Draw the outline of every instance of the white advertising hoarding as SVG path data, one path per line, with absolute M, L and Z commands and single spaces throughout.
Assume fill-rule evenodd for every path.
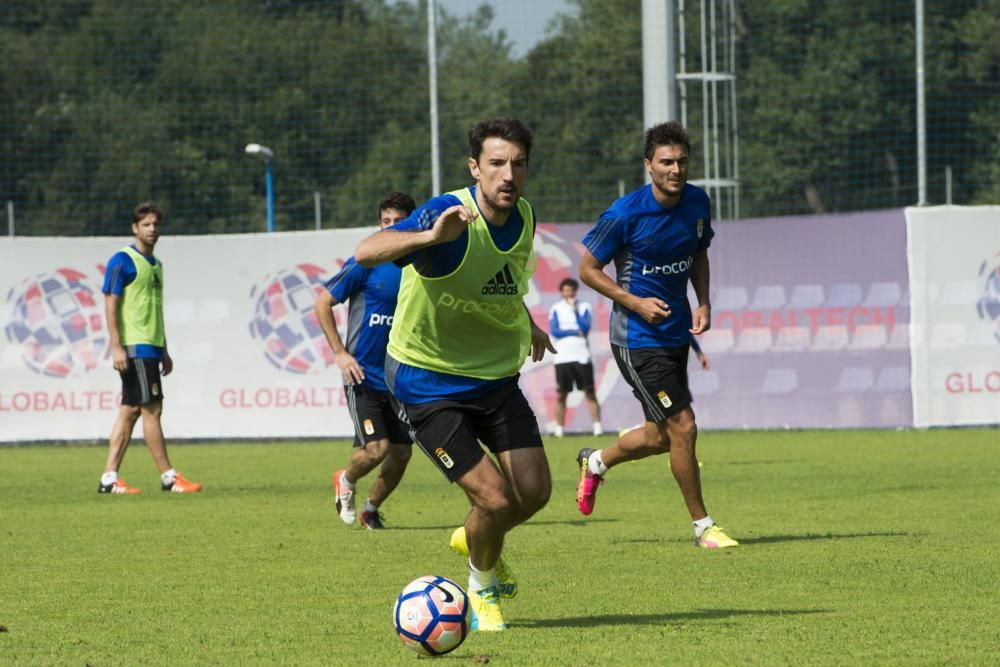
M 189 237 L 164 235 L 155 250 L 163 265 L 166 332 L 175 372 L 164 379 L 164 430 L 169 438 L 232 437 L 289 437 L 346 435 L 352 432 L 339 372 L 330 362 L 329 350 L 311 315 L 317 287 L 336 271 L 370 229 L 336 231 Z M 102 288 L 105 264 L 115 252 L 132 241 L 126 238 L 14 238 L 0 241 L 0 440 L 100 439 L 108 436 L 120 399 L 120 381 L 109 360 Z
M 915 427 L 1000 423 L 1000 207 L 967 207 L 910 208 L 906 210 L 911 300 L 911 323 L 912 387 Z

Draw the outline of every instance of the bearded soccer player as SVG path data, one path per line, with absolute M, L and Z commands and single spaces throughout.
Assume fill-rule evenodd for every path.
M 163 395 L 161 377 L 171 374 L 173 366 L 167 347 L 163 314 L 163 265 L 152 253 L 159 238 L 163 212 L 153 203 L 142 203 L 135 208 L 131 228 L 135 238 L 133 243 L 119 251 L 109 260 L 104 280 L 105 310 L 110 338 L 113 367 L 120 375 L 122 383 L 122 403 L 111 434 L 106 465 L 97 490 L 103 494 L 139 494 L 140 490 L 127 484 L 118 475 L 136 422 L 141 415 L 145 442 L 161 474 L 161 490 L 179 493 L 201 492 L 203 485 L 188 481 L 174 469 L 168 458 L 161 423 Z
M 614 444 L 601 450 L 581 449 L 576 458 L 581 471 L 576 500 L 584 516 L 593 513 L 598 489 L 609 470 L 620 463 L 669 453 L 670 467 L 693 522 L 696 547 L 723 548 L 738 546 L 709 515 L 704 503 L 696 450 L 697 428 L 687 376 L 687 361 L 692 336 L 707 331 L 711 326 L 709 248 L 713 236 L 708 195 L 687 181 L 690 146 L 686 129 L 673 120 L 650 128 L 645 135 L 644 164 L 652 183 L 613 202 L 582 242 L 586 249 L 580 265 L 580 280 L 614 302 L 609 333 L 613 356 L 642 407 L 646 420 L 643 426 L 622 434 Z M 687 297 L 687 285 L 690 279 L 699 304 L 692 314 Z M 617 281 L 602 272 L 605 264 L 615 261 Z
M 470 598 L 474 614 L 473 630 L 498 632 L 507 628 L 500 606 L 500 597 L 514 597 L 518 584 L 501 554 L 506 533 L 545 506 L 551 491 L 550 473 L 536 418 L 518 384 L 519 371 L 527 356 L 540 361 L 546 349 L 555 352 L 547 334 L 534 324 L 523 302 L 534 267 L 535 212 L 521 195 L 527 178 L 532 138 L 530 131 L 516 119 L 499 118 L 483 121 L 470 131 L 468 165 L 475 184 L 431 199 L 400 224 L 369 237 L 359 245 L 354 257 L 367 267 L 391 260 L 405 265 L 396 313 L 389 339 L 385 379 L 402 416 L 409 422 L 416 442 L 445 477 L 463 488 L 472 507 L 463 526 L 452 533 L 451 548 L 468 557 Z M 481 442 L 495 458 L 485 455 Z

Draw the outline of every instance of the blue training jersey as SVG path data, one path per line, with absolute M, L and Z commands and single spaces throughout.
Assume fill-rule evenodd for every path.
M 405 403 L 418 404 L 441 400 L 468 400 L 480 397 L 512 381 L 517 377 L 486 380 L 438 372 L 412 366 L 387 357 L 387 376 L 390 390 L 397 399 Z M 438 277 L 448 275 L 458 268 L 464 258 L 468 242 L 468 232 L 466 231 L 453 241 L 428 247 L 396 260 L 398 266 L 412 265 L 421 276 Z M 462 204 L 455 195 L 445 194 L 431 199 L 419 207 L 406 219 L 389 228 L 398 232 L 417 232 L 431 228 L 438 217 L 449 207 Z M 520 237 L 525 222 L 515 206 L 504 226 L 487 225 L 494 243 L 499 250 L 506 251 L 513 247 Z M 476 187 L 472 185 L 469 189 L 475 200 Z
M 401 269 L 391 263 L 381 264 L 369 269 L 359 264 L 352 257 L 344 264 L 339 272 L 325 283 L 326 289 L 338 303 L 348 303 L 348 319 L 345 348 L 357 361 L 365 375 L 363 384 L 374 390 L 383 392 L 387 391 L 384 373 L 385 359 L 389 333 L 395 311 L 401 278 Z
M 135 280 L 138 274 L 132 257 L 123 251 L 119 251 L 111 257 L 106 268 L 102 290 L 105 295 L 113 295 L 121 298 L 124 294 L 125 288 Z M 128 357 L 138 358 L 163 359 L 164 348 L 158 346 L 146 344 L 141 344 L 127 347 Z M 151 266 L 156 266 L 158 260 L 153 256 L 140 253 Z M 132 248 L 139 252 L 133 243 Z
M 708 248 L 714 234 L 711 225 L 709 196 L 698 187 L 686 183 L 679 202 L 671 208 L 664 209 L 653 195 L 651 185 L 647 185 L 616 200 L 600 217 L 597 223 L 583 239 L 583 244 L 596 259 L 605 265 L 614 260 L 618 286 L 637 297 L 658 297 L 668 304 L 672 314 L 657 324 L 647 323 L 640 315 L 615 303 L 612 311 L 609 336 L 612 344 L 629 348 L 676 347 L 688 345 L 691 340 L 692 315 L 687 295 L 687 286 L 695 253 Z

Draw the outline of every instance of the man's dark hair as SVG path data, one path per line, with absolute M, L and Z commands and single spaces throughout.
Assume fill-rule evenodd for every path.
M 667 145 L 682 145 L 690 154 L 690 146 L 687 129 L 678 121 L 668 121 L 654 126 L 648 129 L 645 134 L 644 157 L 651 161 L 657 147 Z
M 561 281 L 559 288 L 560 293 L 564 287 L 569 286 L 573 288 L 574 290 L 578 290 L 579 284 L 575 279 L 568 277 Z
M 490 118 L 479 123 L 469 131 L 470 156 L 478 161 L 481 154 L 484 141 L 489 138 L 498 138 L 513 142 L 520 143 L 525 149 L 526 157 L 530 157 L 532 142 L 532 133 L 521 121 L 511 118 Z
M 134 208 L 132 216 L 132 224 L 135 224 L 150 214 L 152 214 L 156 216 L 157 221 L 162 223 L 164 215 L 162 209 L 153 202 L 144 202 L 139 204 Z
M 408 194 L 401 192 L 391 192 L 380 202 L 378 210 L 379 216 L 381 216 L 382 211 L 389 209 L 396 209 L 402 211 L 408 216 L 415 210 L 416 204 L 413 198 Z

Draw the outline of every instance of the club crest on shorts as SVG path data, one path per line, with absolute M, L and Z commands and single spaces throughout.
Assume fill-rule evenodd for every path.
M 700 240 L 703 236 L 704 230 L 704 219 L 698 219 L 697 224 L 697 236 Z
M 446 469 L 450 469 L 454 466 L 454 462 L 443 448 L 439 447 L 435 449 L 435 454 L 439 459 L 445 467 Z
M 375 431 L 373 423 L 371 419 L 365 419 L 363 423 L 365 433 L 368 435 L 373 435 Z
M 160 395 L 159 383 L 153 383 L 151 386 L 151 392 L 152 396 L 156 396 Z
M 670 408 L 673 402 L 665 391 L 662 390 L 658 392 L 657 396 L 660 402 L 664 408 Z

